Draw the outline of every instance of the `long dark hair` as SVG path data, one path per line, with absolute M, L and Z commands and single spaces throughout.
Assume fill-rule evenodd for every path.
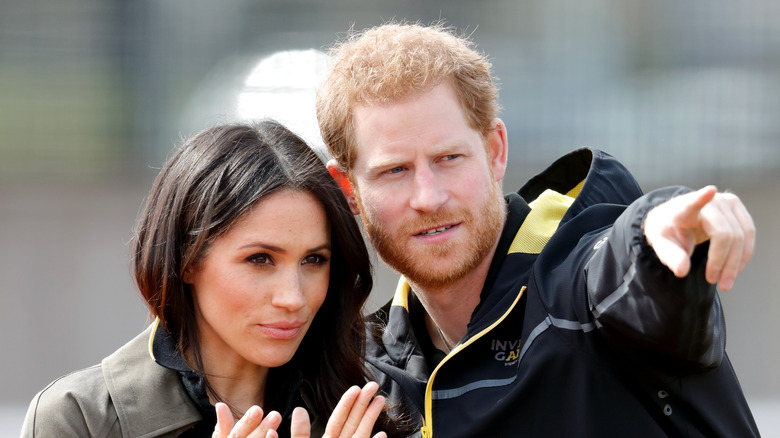
M 325 300 L 292 360 L 270 373 L 265 398 L 272 405 L 280 396 L 269 392 L 289 391 L 288 383 L 301 377 L 310 382 L 315 404 L 313 414 L 326 421 L 347 387 L 362 384 L 368 379 L 363 360 L 365 349 L 365 326 L 362 309 L 372 287 L 372 269 L 362 235 L 345 199 L 323 163 L 304 141 L 277 122 L 267 120 L 255 125 L 223 125 L 204 130 L 188 140 L 168 159 L 156 178 L 138 222 L 132 249 L 132 260 L 136 283 L 151 312 L 177 341 L 179 352 L 189 353 L 196 371 L 203 372 L 194 307 L 189 287 L 182 281 L 182 274 L 204 256 L 211 242 L 220 236 L 258 200 L 281 189 L 290 188 L 311 193 L 322 203 L 330 224 L 332 255 L 329 287 Z M 279 406 L 262 406 L 266 411 Z

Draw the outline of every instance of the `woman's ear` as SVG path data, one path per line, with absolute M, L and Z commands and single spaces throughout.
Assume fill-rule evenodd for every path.
M 339 166 L 335 159 L 332 159 L 328 161 L 327 165 L 329 172 L 340 188 L 346 198 L 351 210 L 354 215 L 360 214 L 353 191 L 351 183 L 345 174 L 341 171 Z
M 182 282 L 185 284 L 191 285 L 193 281 L 193 274 L 192 267 L 188 267 L 183 271 L 182 276 Z

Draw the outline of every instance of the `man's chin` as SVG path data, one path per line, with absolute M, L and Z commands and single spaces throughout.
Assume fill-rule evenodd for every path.
M 452 257 L 452 253 L 436 254 L 429 252 L 415 256 L 410 252 L 406 252 L 404 257 L 381 257 L 391 268 L 400 273 L 411 283 L 421 288 L 440 288 L 453 284 L 475 269 L 479 262 L 456 257 Z

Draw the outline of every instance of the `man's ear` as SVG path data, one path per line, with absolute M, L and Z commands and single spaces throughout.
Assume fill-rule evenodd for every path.
M 487 143 L 488 143 L 489 163 L 493 171 L 496 181 L 500 181 L 504 176 L 507 164 L 508 156 L 508 140 L 506 127 L 501 119 L 497 118 L 493 120 L 494 127 L 488 136 Z
M 328 161 L 327 166 L 329 172 L 340 188 L 346 198 L 351 210 L 354 215 L 360 214 L 357 205 L 351 184 L 345 174 L 341 171 L 337 162 L 334 158 Z

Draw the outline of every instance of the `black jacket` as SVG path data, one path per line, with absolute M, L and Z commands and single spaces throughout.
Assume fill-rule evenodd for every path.
M 421 424 L 422 437 L 501 437 L 635 436 L 729 437 L 758 436 L 757 428 L 725 351 L 725 324 L 716 288 L 705 281 L 706 243 L 695 250 L 691 274 L 680 280 L 662 265 L 644 239 L 641 226 L 648 209 L 690 189 L 676 187 L 644 194 L 626 169 L 605 152 L 583 149 L 564 156 L 514 194 L 507 195 L 509 214 L 478 305 L 472 315 L 465 338 L 437 365 L 429 337 L 420 323 L 424 310 L 403 278 L 393 301 L 373 315 L 369 338 L 369 362 L 393 405 Z

